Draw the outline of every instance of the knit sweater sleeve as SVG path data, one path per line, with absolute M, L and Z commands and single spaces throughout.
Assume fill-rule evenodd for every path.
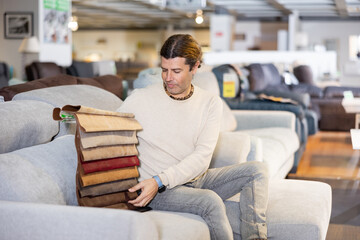
M 220 98 L 213 98 L 209 108 L 207 117 L 199 132 L 198 138 L 196 143 L 195 150 L 181 161 L 177 164 L 170 167 L 165 170 L 159 175 L 164 185 L 166 185 L 170 188 L 183 184 L 201 175 L 208 169 L 219 135 L 222 111 L 222 103 Z

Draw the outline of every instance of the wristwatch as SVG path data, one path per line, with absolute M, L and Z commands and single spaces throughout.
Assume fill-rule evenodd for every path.
M 161 193 L 165 191 L 166 190 L 166 186 L 164 185 L 163 184 L 159 176 L 153 176 L 153 177 L 156 181 L 158 185 L 158 192 Z

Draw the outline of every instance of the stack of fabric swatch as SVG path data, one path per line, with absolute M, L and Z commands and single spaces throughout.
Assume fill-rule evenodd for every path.
M 136 208 L 127 201 L 134 199 L 139 195 L 135 192 L 132 193 L 127 191 L 130 187 L 135 186 L 138 182 L 139 173 L 137 167 L 139 165 L 138 152 L 136 148 L 138 141 L 136 133 L 142 129 L 140 125 L 135 119 L 133 114 L 107 111 L 81 106 L 76 106 L 66 105 L 61 109 L 55 107 L 53 116 L 55 120 L 67 120 L 72 119 L 76 121 L 75 145 L 77 150 L 78 160 L 78 164 L 76 178 L 76 182 L 78 202 L 80 206 L 97 207 L 104 207 L 136 210 Z

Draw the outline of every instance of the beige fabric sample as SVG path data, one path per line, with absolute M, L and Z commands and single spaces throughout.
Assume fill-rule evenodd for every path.
M 136 119 L 123 117 L 113 116 L 94 115 L 79 113 L 75 113 L 76 117 L 78 121 L 78 123 L 81 127 L 83 131 L 88 132 L 97 132 L 108 131 L 129 130 L 141 130 L 142 128 L 141 126 Z
M 116 116 L 125 117 L 134 118 L 134 114 L 130 113 L 123 113 L 111 111 L 103 110 L 89 107 L 78 105 L 66 105 L 61 109 L 64 111 L 78 113 L 86 113 L 90 114 L 103 115 Z
M 80 130 L 80 141 L 83 149 L 102 146 L 120 145 L 129 144 L 137 144 L 138 140 L 136 135 L 136 131 L 122 131 L 100 132 L 95 132 L 87 133 Z
M 82 154 L 82 157 L 81 155 L 83 161 L 87 161 L 105 159 L 127 156 L 139 155 L 138 154 L 138 152 L 134 143 L 129 145 L 120 145 L 110 146 L 91 148 L 87 149 L 83 149 L 80 154 Z

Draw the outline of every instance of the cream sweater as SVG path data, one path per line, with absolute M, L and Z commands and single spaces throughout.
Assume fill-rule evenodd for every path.
M 201 175 L 208 169 L 214 149 L 216 145 L 219 133 L 222 110 L 222 102 L 220 98 L 199 88 L 194 85 L 194 93 L 189 99 L 182 101 L 173 100 L 166 93 L 163 88 L 162 84 L 154 84 L 142 89 L 137 89 L 128 97 L 117 111 L 133 113 L 143 128 L 143 130 L 137 133 L 139 142 L 138 148 L 140 163 L 139 171 L 140 175 L 139 181 L 159 175 L 164 185 L 170 188 L 183 184 Z

